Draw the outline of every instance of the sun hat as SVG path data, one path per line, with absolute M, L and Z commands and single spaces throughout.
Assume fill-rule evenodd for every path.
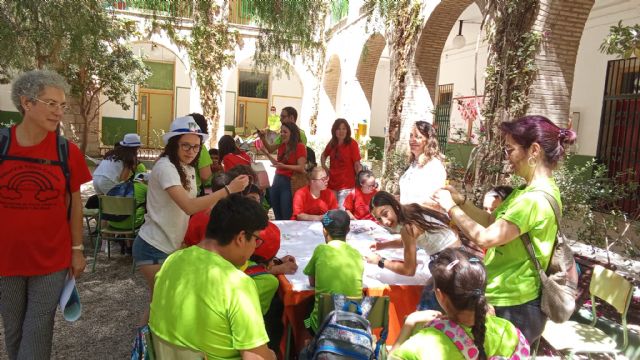
M 266 261 L 267 261 L 275 257 L 280 247 L 280 241 L 281 233 L 279 229 L 276 225 L 271 222 L 269 222 L 266 228 L 262 230 L 259 234 L 260 238 L 264 240 L 263 244 L 256 248 L 253 255 L 258 256 Z
M 163 141 L 165 145 L 168 143 L 169 139 L 173 137 L 191 133 L 202 137 L 203 142 L 208 139 L 208 135 L 202 132 L 199 126 L 195 120 L 192 116 L 185 116 L 174 119 L 170 126 L 170 131 L 163 135 Z
M 134 133 L 129 133 L 124 135 L 123 140 L 119 142 L 120 145 L 126 147 L 140 147 L 141 145 L 140 137 L 138 134 Z

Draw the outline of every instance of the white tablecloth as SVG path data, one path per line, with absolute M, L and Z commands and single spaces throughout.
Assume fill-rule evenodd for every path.
M 281 246 L 277 256 L 282 257 L 286 255 L 291 255 L 295 257 L 298 265 L 297 273 L 285 276 L 292 285 L 294 291 L 308 290 L 313 289 L 309 284 L 307 276 L 302 273 L 311 258 L 314 250 L 317 245 L 324 243 L 324 238 L 322 232 L 322 224 L 318 221 L 274 221 L 281 231 Z M 385 269 L 380 269 L 377 265 L 369 264 L 363 259 L 365 266 L 363 278 L 363 287 L 368 288 L 382 287 L 386 284 L 395 285 L 424 285 L 431 276 L 427 267 L 429 259 L 424 251 L 419 250 L 417 256 L 418 264 L 416 275 L 411 277 L 400 275 Z M 347 237 L 347 243 L 354 247 L 363 255 L 370 253 L 369 246 L 376 238 L 391 239 L 392 235 L 383 228 L 371 220 L 357 220 L 351 222 L 351 230 Z M 403 260 L 403 248 L 382 250 L 378 253 L 389 259 Z

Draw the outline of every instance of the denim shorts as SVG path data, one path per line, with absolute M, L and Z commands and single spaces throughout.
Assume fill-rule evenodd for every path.
M 163 252 L 151 245 L 143 239 L 138 235 L 134 241 L 132 253 L 136 266 L 149 265 L 161 265 L 164 261 L 169 255 Z

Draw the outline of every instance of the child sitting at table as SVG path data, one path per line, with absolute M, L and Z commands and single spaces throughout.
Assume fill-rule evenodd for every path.
M 318 318 L 318 302 L 322 293 L 339 294 L 354 297 L 362 297 L 362 281 L 364 266 L 361 253 L 346 243 L 346 237 L 350 228 L 350 217 L 344 210 L 331 210 L 322 216 L 323 234 L 326 242 L 316 247 L 312 257 L 304 270 L 304 274 L 308 275 L 310 285 L 315 287 L 315 299 L 314 306 L 309 318 L 305 320 L 305 325 L 314 335 L 323 320 Z
M 391 354 L 391 359 L 467 359 L 471 358 L 486 359 L 492 357 L 525 359 L 529 357 L 529 345 L 520 331 L 507 320 L 487 314 L 488 306 L 485 295 L 486 283 L 486 270 L 480 259 L 458 250 L 449 248 L 442 251 L 430 264 L 430 270 L 435 281 L 436 297 L 446 315 L 432 310 L 417 312 L 408 316 Z
M 291 220 L 299 220 L 316 221 L 321 220 L 323 216 L 327 211 L 339 208 L 334 192 L 327 188 L 329 178 L 326 172 L 323 168 L 318 166 L 313 168 L 310 172 L 309 177 L 309 184 L 297 190 L 293 199 L 293 212 Z
M 192 215 L 189 220 L 188 226 L 183 241 L 183 247 L 186 247 L 198 244 L 204 238 L 210 215 L 211 209 L 206 209 Z M 224 189 L 231 179 L 228 174 L 221 172 L 214 176 L 211 181 L 211 187 L 213 193 L 221 189 Z
M 343 205 L 345 210 L 349 215 L 352 220 L 375 220 L 370 211 L 370 204 L 373 197 L 378 191 L 378 185 L 375 176 L 371 170 L 362 170 L 357 175 L 357 181 L 356 186 L 346 197 Z

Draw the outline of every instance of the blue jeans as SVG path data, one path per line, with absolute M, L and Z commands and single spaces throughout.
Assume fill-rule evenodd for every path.
M 528 302 L 520 305 L 501 307 L 495 307 L 495 311 L 497 316 L 508 320 L 520 330 L 530 344 L 532 344 L 539 339 L 545 327 L 547 316 L 542 312 L 541 307 L 540 298 Z
M 277 173 L 274 178 L 273 183 L 269 191 L 269 199 L 274 212 L 275 220 L 290 220 L 292 213 L 292 201 L 293 199 L 291 187 L 291 178 Z

